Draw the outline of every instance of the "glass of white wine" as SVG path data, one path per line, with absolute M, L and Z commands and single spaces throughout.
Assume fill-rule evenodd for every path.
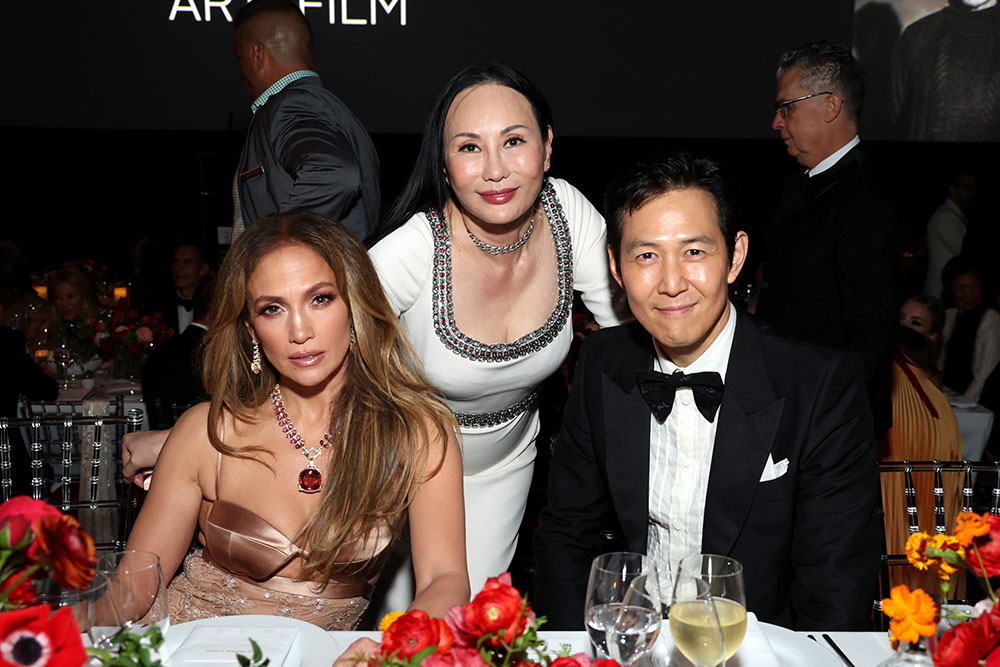
M 676 648 L 696 667 L 715 667 L 724 663 L 726 657 L 726 646 L 714 599 L 706 582 L 697 576 L 678 573 L 674 578 L 672 600 L 669 612 L 670 631 Z
M 743 565 L 738 561 L 726 556 L 711 554 L 697 554 L 685 557 L 679 562 L 678 575 L 698 577 L 707 584 L 709 592 L 713 597 L 726 648 L 726 660 L 730 658 L 736 653 L 743 641 L 746 631 L 746 602 L 743 572 Z
M 599 556 L 593 561 L 589 577 L 585 607 L 585 624 L 597 658 L 612 658 L 621 665 L 629 665 L 652 649 L 661 626 L 661 608 L 659 586 L 654 563 L 644 555 L 630 552 L 614 552 Z

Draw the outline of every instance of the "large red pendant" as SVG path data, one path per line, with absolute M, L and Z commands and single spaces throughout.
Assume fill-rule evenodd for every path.
M 311 465 L 300 470 L 298 478 L 298 486 L 300 491 L 306 493 L 314 493 L 320 491 L 322 484 L 322 475 L 320 470 Z

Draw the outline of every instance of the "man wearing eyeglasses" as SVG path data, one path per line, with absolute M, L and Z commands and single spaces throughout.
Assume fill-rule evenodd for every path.
M 787 337 L 856 352 L 865 364 L 867 390 L 877 436 L 891 425 L 890 366 L 898 324 L 895 291 L 896 220 L 859 145 L 858 124 L 865 90 L 861 67 L 847 48 L 823 40 L 788 51 L 779 60 L 773 129 L 779 132 L 788 152 L 803 168 L 786 181 L 782 200 L 765 235 L 763 256 L 763 287 L 755 314 Z

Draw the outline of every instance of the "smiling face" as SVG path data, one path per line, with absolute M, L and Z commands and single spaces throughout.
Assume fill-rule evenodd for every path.
M 687 188 L 668 192 L 646 202 L 632 213 L 623 215 L 621 253 L 620 259 L 609 252 L 613 274 L 626 291 L 632 312 L 645 329 L 650 332 L 665 354 L 678 366 L 687 366 L 701 355 L 724 329 L 729 317 L 728 285 L 737 277 L 746 257 L 747 237 L 744 232 L 737 233 L 732 262 L 728 260 L 725 240 L 717 221 L 716 206 L 711 195 L 698 188 Z
M 83 296 L 75 286 L 70 283 L 60 283 L 55 287 L 54 294 L 55 307 L 64 321 L 70 322 L 75 321 L 82 317 L 84 306 L 84 300 Z
M 900 324 L 917 332 L 928 338 L 937 339 L 937 334 L 931 334 L 931 330 L 933 323 L 933 318 L 929 309 L 924 305 L 916 301 L 911 300 L 904 303 L 900 311 Z
M 293 383 L 305 387 L 315 387 L 342 380 L 350 344 L 350 327 L 347 303 L 342 297 L 332 269 L 320 255 L 304 245 L 286 245 L 262 257 L 248 281 L 250 332 L 261 346 L 262 352 L 277 370 L 283 384 Z
M 449 109 L 444 126 L 444 148 L 446 173 L 457 204 L 467 216 L 479 225 L 501 225 L 523 221 L 533 210 L 551 152 L 551 127 L 543 139 L 531 106 L 524 96 L 510 88 L 495 84 L 484 84 L 465 89 L 456 96 Z
M 982 281 L 977 273 L 970 271 L 955 278 L 950 287 L 950 290 L 955 302 L 957 308 L 960 313 L 967 312 L 976 309 L 982 301 L 983 295 L 983 286 Z
M 820 95 L 796 102 L 786 107 L 784 116 L 776 110 L 772 123 L 772 128 L 779 132 L 789 154 L 807 169 L 811 169 L 831 153 L 828 146 L 828 130 L 824 117 L 824 108 L 831 103 L 831 95 Z M 778 80 L 776 102 L 790 100 L 821 91 L 807 90 L 800 85 L 801 70 L 794 68 L 785 72 Z

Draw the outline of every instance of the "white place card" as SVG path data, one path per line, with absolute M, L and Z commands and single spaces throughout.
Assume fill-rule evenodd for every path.
M 248 657 L 252 656 L 251 638 L 259 645 L 264 657 L 270 659 L 270 667 L 299 667 L 301 656 L 296 660 L 291 655 L 293 645 L 298 635 L 298 629 L 293 627 L 243 627 L 200 625 L 192 630 L 170 658 L 172 665 L 216 667 L 221 664 L 237 665 L 236 655 L 241 654 Z

